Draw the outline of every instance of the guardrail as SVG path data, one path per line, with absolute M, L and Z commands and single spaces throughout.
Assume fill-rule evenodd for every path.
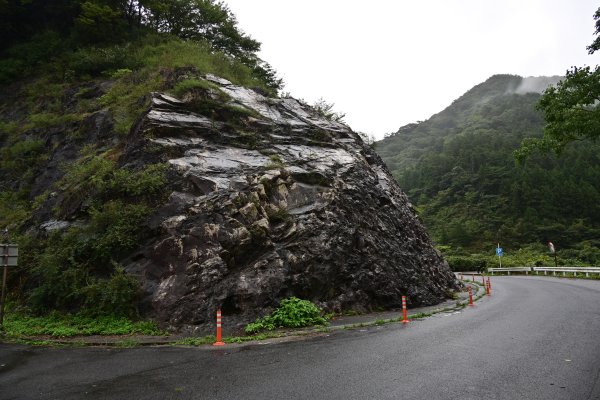
M 587 278 L 591 274 L 600 274 L 600 267 L 514 267 L 512 268 L 489 268 L 488 270 L 493 276 L 495 272 L 507 272 L 509 276 L 511 272 L 525 272 L 526 276 L 529 272 L 533 272 L 538 274 L 543 271 L 546 276 L 551 271 L 555 277 L 557 272 L 562 272 L 563 277 L 567 275 L 565 274 L 571 273 L 575 276 L 580 273 L 583 274 L 584 272 Z
M 532 267 L 534 272 L 538 273 L 543 271 L 546 276 L 548 272 L 552 272 L 554 276 L 558 272 L 562 272 L 563 277 L 568 273 L 573 273 L 573 277 L 574 276 L 579 273 L 585 273 L 587 278 L 591 274 L 600 274 L 600 268 L 592 267 Z
M 513 267 L 509 268 L 489 268 L 488 270 L 493 276 L 495 271 L 496 272 L 507 272 L 509 276 L 511 272 L 524 272 L 527 274 L 531 271 L 531 267 Z

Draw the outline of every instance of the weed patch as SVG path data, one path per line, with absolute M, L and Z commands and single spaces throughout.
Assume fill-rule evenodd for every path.
M 278 309 L 269 316 L 266 316 L 246 326 L 245 331 L 250 334 L 265 330 L 273 330 L 277 328 L 296 328 L 317 325 L 325 325 L 328 321 L 321 316 L 322 310 L 309 301 L 293 297 L 282 300 Z
M 151 321 L 135 321 L 125 318 L 119 318 L 111 316 L 107 316 L 94 318 L 88 316 L 63 314 L 53 312 L 45 316 L 34 316 L 18 313 L 9 313 L 6 314 L 4 323 L 6 336 L 16 338 L 26 336 L 33 336 L 48 335 L 54 337 L 69 337 L 83 335 L 87 336 L 92 335 L 122 335 L 133 334 L 162 335 L 155 322 Z

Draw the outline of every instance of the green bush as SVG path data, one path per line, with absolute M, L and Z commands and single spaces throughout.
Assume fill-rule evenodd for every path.
M 125 169 L 117 169 L 112 172 L 112 176 L 100 184 L 100 191 L 111 194 L 118 194 L 136 197 L 150 197 L 160 192 L 166 183 L 166 172 L 168 168 L 168 164 L 149 164 L 139 171 L 132 171 Z
M 27 191 L 16 192 L 8 191 L 0 191 L 0 227 L 9 227 L 10 230 L 14 229 L 26 220 L 30 215 L 30 204 L 27 200 Z
M 85 299 L 82 313 L 89 316 L 107 315 L 133 317 L 137 315 L 137 309 L 136 305 L 139 299 L 140 289 L 139 283 L 133 276 L 126 274 L 122 267 L 116 266 L 115 271 L 109 279 L 100 279 L 93 283 L 81 289 Z
M 89 226 L 85 229 L 84 236 L 88 238 L 79 242 L 84 245 L 77 248 L 82 252 L 78 256 L 90 262 L 96 263 L 96 269 L 102 269 L 113 261 L 117 261 L 137 246 L 140 238 L 144 220 L 152 209 L 142 204 L 125 204 L 120 201 L 109 201 L 100 208 L 90 210 L 91 221 Z
M 487 267 L 487 262 L 485 259 L 477 258 L 469 256 L 447 256 L 446 259 L 452 271 L 460 271 L 464 272 L 469 271 L 478 271 Z
M 274 211 L 269 211 L 268 214 L 269 222 L 276 224 L 289 221 L 293 218 L 292 217 L 291 215 L 286 208 L 280 208 Z
M 315 304 L 307 300 L 302 300 L 296 297 L 292 297 L 281 301 L 279 308 L 270 315 L 257 320 L 253 323 L 248 324 L 245 329 L 246 333 L 251 334 L 256 333 L 262 330 L 273 330 L 277 328 L 296 328 L 315 325 L 323 325 L 327 323 L 327 319 L 321 316 L 322 310 L 318 308 Z
M 57 185 L 65 192 L 65 200 L 57 206 L 56 212 L 58 217 L 63 217 L 73 203 L 80 202 L 87 198 L 99 201 L 107 201 L 111 199 L 128 199 L 145 200 L 150 203 L 154 203 L 160 195 L 166 182 L 166 172 L 168 168 L 168 164 L 150 164 L 138 171 L 134 171 L 123 168 L 117 168 L 116 162 L 111 159 L 110 153 L 101 155 L 85 156 L 70 166 L 65 175 Z
M 0 59 L 0 83 L 4 83 L 20 78 L 23 71 L 26 67 L 26 63 L 22 60 L 13 58 Z
M 2 148 L 0 153 L 2 157 L 0 161 L 0 168 L 12 171 L 17 171 L 21 174 L 33 165 L 36 165 L 46 160 L 47 156 L 45 146 L 43 140 L 23 140 L 17 142 L 11 146 Z
M 62 125 L 71 123 L 72 122 L 80 121 L 83 117 L 81 115 L 73 114 L 66 114 L 42 113 L 35 114 L 30 114 L 27 119 L 30 121 L 34 128 L 40 128 L 44 129 L 49 127 Z
M 80 160 L 70 165 L 64 176 L 56 185 L 65 195 L 64 200 L 55 208 L 56 218 L 66 218 L 76 214 L 87 218 L 87 225 L 77 225 L 64 232 L 54 232 L 47 238 L 42 237 L 36 238 L 36 248 L 30 250 L 36 257 L 28 261 L 27 275 L 29 291 L 28 303 L 33 311 L 40 313 L 56 310 L 94 315 L 135 316 L 140 285 L 135 278 L 126 274 L 116 263 L 133 251 L 146 236 L 145 221 L 155 205 L 161 201 L 168 166 L 164 164 L 151 164 L 137 171 L 117 167 L 117 162 L 113 159 L 120 153 L 113 151 L 94 156 L 94 146 L 84 149 Z M 7 210 L 13 218 L 24 219 L 29 211 L 25 204 L 10 208 L 8 203 L 15 200 L 14 196 L 0 196 L 0 210 Z
M 24 77 L 31 69 L 43 64 L 63 53 L 65 45 L 65 41 L 55 32 L 51 31 L 45 31 L 35 35 L 28 41 L 17 44 L 8 49 L 6 53 L 7 57 L 0 60 L 0 83 L 7 82 Z
M 134 69 L 140 65 L 135 56 L 135 48 L 129 43 L 124 45 L 116 45 L 102 48 L 94 47 L 89 47 L 83 48 L 73 53 L 68 57 L 67 64 L 67 68 L 71 70 L 77 75 L 86 75 L 97 76 L 104 72 L 112 72 L 121 69 Z
M 86 240 L 81 228 L 73 228 L 65 234 L 56 233 L 52 234 L 36 258 L 29 274 L 29 283 L 35 285 L 30 294 L 28 302 L 34 312 L 42 314 L 50 310 L 77 311 L 86 315 L 109 315 L 127 317 L 137 316 L 137 301 L 140 289 L 139 282 L 133 277 L 127 274 L 114 262 L 125 250 L 132 247 L 139 236 L 136 231 L 140 228 L 136 226 L 125 226 L 127 220 L 118 227 L 101 231 L 95 235 L 96 240 Z M 118 239 L 123 239 L 122 229 L 129 230 L 132 234 L 122 243 L 117 243 Z

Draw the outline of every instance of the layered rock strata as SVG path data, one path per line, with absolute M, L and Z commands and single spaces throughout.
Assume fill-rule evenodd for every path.
M 435 304 L 445 299 L 458 284 L 446 263 L 434 248 L 410 203 L 377 154 L 346 125 L 326 119 L 310 107 L 292 98 L 273 99 L 214 76 L 205 76 L 206 85 L 178 98 L 153 92 L 151 108 L 139 121 L 129 137 L 122 161 L 124 168 L 165 161 L 170 167 L 169 200 L 152 217 L 148 227 L 158 234 L 127 260 L 126 270 L 140 278 L 145 292 L 144 310 L 167 326 L 198 331 L 212 331 L 215 308 L 221 307 L 230 327 L 240 328 L 246 323 L 273 310 L 280 300 L 292 296 L 312 300 L 329 311 L 338 312 L 351 309 L 359 311 L 398 307 L 402 295 L 408 295 L 409 306 Z

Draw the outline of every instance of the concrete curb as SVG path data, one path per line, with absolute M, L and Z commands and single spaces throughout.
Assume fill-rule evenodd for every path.
M 82 336 L 67 338 L 55 338 L 44 336 L 25 337 L 12 339 L 0 338 L 0 343 L 21 343 L 35 345 L 87 346 L 122 348 L 144 346 L 187 346 L 212 348 L 211 344 L 191 345 L 180 342 L 186 339 L 197 339 L 196 337 L 179 335 L 161 336 L 134 335 L 116 336 L 99 336 Z M 402 310 L 393 310 L 352 316 L 337 316 L 332 319 L 330 325 L 322 327 L 312 327 L 300 329 L 274 331 L 273 336 L 265 339 L 248 340 L 241 343 L 227 343 L 227 346 L 257 344 L 265 344 L 265 341 L 276 342 L 294 340 L 300 340 L 309 336 L 331 333 L 342 330 L 363 328 L 399 322 L 402 318 Z M 439 313 L 455 311 L 464 309 L 468 303 L 468 296 L 466 292 L 459 292 L 457 300 L 449 300 L 438 305 L 408 309 L 408 318 L 415 320 L 426 318 Z M 485 296 L 485 289 L 478 283 L 472 285 L 474 290 L 474 301 L 478 301 Z M 422 318 L 415 317 L 423 314 Z M 471 284 L 471 282 L 462 282 L 466 284 Z

